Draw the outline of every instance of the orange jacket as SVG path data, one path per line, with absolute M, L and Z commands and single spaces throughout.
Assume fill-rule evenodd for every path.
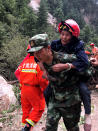
M 39 65 L 35 62 L 34 57 L 35 56 L 31 56 L 26 60 L 25 60 L 23 64 L 20 68 L 20 84 L 22 85 L 35 86 L 39 86 L 43 92 L 44 90 L 48 85 L 48 80 L 47 80 L 42 77 L 43 73 L 43 71 L 41 71 Z
M 23 63 L 29 58 L 30 54 L 28 53 L 27 55 L 20 64 L 14 73 L 17 79 L 20 80 L 20 69 Z

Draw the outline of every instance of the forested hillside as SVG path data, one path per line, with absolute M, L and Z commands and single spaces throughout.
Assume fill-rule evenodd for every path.
M 88 21 L 85 20 L 88 23 L 90 23 L 98 26 L 97 24 L 98 20 L 98 7 L 97 0 L 73 0 L 75 1 L 69 0 L 47 0 L 49 6 L 49 10 L 53 15 L 59 19 L 59 20 L 63 18 L 63 19 L 70 18 L 70 17 L 73 18 L 80 23 L 80 26 L 83 27 L 83 24 L 86 24 L 83 22 L 86 16 L 88 20 Z M 96 21 L 95 22 L 95 23 L 92 22 Z
M 58 22 L 62 20 L 69 19 L 67 18 L 72 18 L 77 21 L 80 26 L 81 30 L 81 37 L 84 41 L 88 43 L 88 42 L 92 41 L 96 43 L 98 46 L 98 40 L 97 36 L 98 32 L 98 7 L 97 0 L 73 0 L 75 1 L 69 0 L 47 0 L 49 9 L 48 7 L 50 13 L 57 18 Z
M 84 40 L 86 44 L 90 44 L 88 43 L 93 42 L 97 45 L 98 45 L 98 7 L 97 0 L 46 0 L 41 0 L 39 10 L 38 12 L 33 11 L 33 9 L 29 6 L 30 0 L 0 0 L 0 74 L 4 75 L 7 79 L 15 79 L 14 74 L 13 74 L 15 70 L 26 54 L 26 48 L 28 43 L 28 39 L 34 35 L 38 33 L 42 33 L 46 32 L 48 33 L 51 40 L 58 38 L 59 38 L 56 29 L 53 27 L 47 22 L 48 12 L 52 14 L 57 20 L 57 24 L 62 20 L 66 19 L 71 18 L 75 19 L 80 26 L 81 30 L 81 34 L 80 37 Z

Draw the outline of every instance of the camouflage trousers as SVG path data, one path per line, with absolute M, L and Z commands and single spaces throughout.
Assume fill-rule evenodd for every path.
M 81 102 L 78 103 L 72 106 L 68 107 L 65 107 L 67 108 L 60 106 L 62 107 L 56 107 L 54 103 L 53 102 L 49 102 L 49 104 L 47 114 L 46 128 L 45 131 L 57 131 L 58 125 L 58 123 L 61 117 L 62 117 L 66 128 L 67 128 L 67 131 L 79 131 L 78 123 L 80 119 L 81 107 Z

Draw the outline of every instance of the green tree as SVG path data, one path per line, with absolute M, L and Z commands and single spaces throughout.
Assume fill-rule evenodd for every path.
M 98 35 L 96 33 L 95 36 L 91 39 L 91 43 L 92 41 L 98 48 Z
M 16 3 L 16 0 L 1 0 L 3 5 L 4 5 L 6 12 L 13 14 L 14 12 L 15 7 Z
M 59 23 L 62 19 L 63 21 L 64 16 L 63 9 L 63 1 L 61 0 L 48 0 L 49 10 L 49 11 L 53 16 L 57 18 L 57 19 Z
M 16 0 L 16 8 L 17 12 L 16 13 L 15 12 L 16 16 L 21 16 L 25 14 L 26 13 L 26 9 L 30 1 L 31 0 Z
M 12 40 L 6 42 L 8 43 L 6 44 L 7 43 L 3 44 L 3 46 L 0 50 L 0 74 L 1 74 L 7 78 L 9 80 L 15 79 L 14 72 L 19 64 L 20 64 L 23 59 L 26 55 L 26 50 L 28 42 L 27 39 L 28 41 L 28 37 L 23 37 L 20 33 L 16 35 Z
M 81 40 L 82 38 L 84 42 L 89 43 L 90 40 L 91 42 L 91 40 L 94 36 L 95 33 L 93 27 L 89 26 L 90 25 L 85 25 L 85 26 L 81 31 L 80 36 Z
M 20 25 L 19 28 L 20 26 L 20 31 L 21 31 L 23 35 L 32 37 L 35 33 L 36 35 L 36 27 L 37 17 L 33 10 L 29 7 L 28 7 L 26 12 L 21 20 L 22 20 Z
M 1 21 L 0 24 L 0 48 L 2 44 L 2 43 L 5 38 L 7 33 L 5 28 L 6 26 L 6 24 L 3 24 Z
M 47 5 L 45 0 L 41 0 L 39 9 L 38 13 L 38 17 L 36 26 L 37 32 L 38 32 L 42 33 L 46 31 L 48 25 L 47 21 L 48 15 L 47 9 Z

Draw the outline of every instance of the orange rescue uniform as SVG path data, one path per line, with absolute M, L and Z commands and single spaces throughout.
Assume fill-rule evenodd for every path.
M 30 56 L 23 64 L 21 67 L 20 72 L 20 76 L 21 92 L 21 101 L 23 114 L 22 119 L 22 123 L 26 124 L 24 123 L 28 122 L 30 125 L 35 126 L 33 125 L 39 121 L 41 117 L 43 112 L 44 112 L 45 105 L 45 101 L 43 93 L 44 89 L 48 86 L 48 81 L 44 78 L 42 77 L 43 73 L 40 69 L 39 65 L 34 61 L 34 56 Z

